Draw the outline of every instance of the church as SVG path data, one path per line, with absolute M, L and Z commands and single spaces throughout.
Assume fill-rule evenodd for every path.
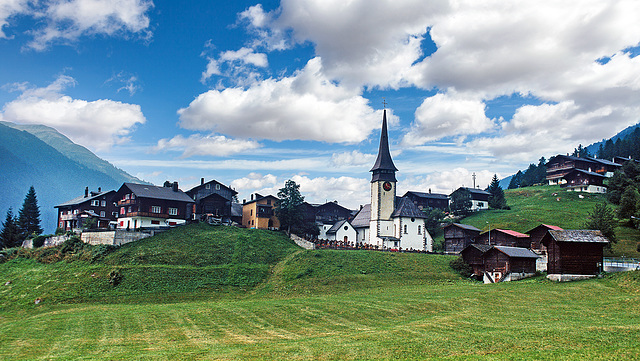
M 371 185 L 371 203 L 363 206 L 350 223 L 356 231 L 357 243 L 366 244 L 383 249 L 394 249 L 428 251 L 433 251 L 433 240 L 425 226 L 426 215 L 407 197 L 396 197 L 397 181 L 395 174 L 397 170 L 390 155 L 387 128 L 386 109 L 384 109 L 382 127 L 377 158 L 371 170 L 372 174 Z

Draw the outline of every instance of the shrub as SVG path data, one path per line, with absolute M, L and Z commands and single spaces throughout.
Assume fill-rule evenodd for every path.
M 48 264 L 57 262 L 61 260 L 62 256 L 59 251 L 57 247 L 51 247 L 49 248 L 44 248 L 36 252 L 33 256 L 38 262 Z
M 106 245 L 102 244 L 92 247 L 91 246 L 90 254 L 90 258 L 91 262 L 96 262 L 100 260 L 100 259 L 108 254 L 113 251 L 116 247 L 112 245 Z
M 473 271 L 472 267 L 464 262 L 463 258 L 462 257 L 458 257 L 450 262 L 449 264 L 452 269 L 453 269 L 462 276 L 465 277 L 469 277 L 472 275 Z
M 80 238 L 76 236 L 72 236 L 72 237 L 68 239 L 64 242 L 60 251 L 64 254 L 70 253 L 74 254 L 83 249 L 85 245 Z
M 39 248 L 43 246 L 46 239 L 52 236 L 50 235 L 39 235 L 35 237 L 34 237 L 32 241 L 32 244 L 34 248 Z
M 124 277 L 121 273 L 119 269 L 115 269 L 110 272 L 109 277 L 109 283 L 114 287 L 118 286 L 122 281 Z

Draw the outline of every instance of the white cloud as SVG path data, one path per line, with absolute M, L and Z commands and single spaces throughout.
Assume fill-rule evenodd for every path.
M 178 135 L 170 139 L 160 139 L 154 149 L 156 151 L 178 150 L 183 152 L 182 158 L 185 158 L 198 155 L 217 156 L 226 156 L 237 153 L 243 152 L 260 147 L 259 143 L 249 140 L 241 140 L 231 139 L 221 135 L 213 135 L 203 136 L 198 134 L 189 136 L 188 138 Z
M 488 170 L 472 171 L 462 167 L 458 167 L 443 171 L 430 173 L 425 176 L 410 177 L 398 183 L 398 194 L 402 195 L 407 191 L 429 192 L 430 189 L 434 193 L 449 194 L 460 187 L 474 187 L 473 173 L 476 175 L 475 186 L 484 189 L 489 185 L 493 176 L 496 172 Z M 499 179 L 503 177 L 498 173 L 497 175 Z
M 352 152 L 334 153 L 331 157 L 331 165 L 338 167 L 346 167 L 355 166 L 357 167 L 371 165 L 375 162 L 376 155 L 372 154 L 364 154 L 356 150 L 350 151 Z
M 94 150 L 109 149 L 112 145 L 126 141 L 128 135 L 137 124 L 144 124 L 146 120 L 139 105 L 123 103 L 105 99 L 93 101 L 74 99 L 61 93 L 66 87 L 75 85 L 75 79 L 65 75 L 59 77 L 51 84 L 43 88 L 24 89 L 23 93 L 15 100 L 4 105 L 2 114 L 4 119 L 11 122 L 27 124 L 42 124 L 51 126 L 67 136 L 75 142 Z
M 186 129 L 204 131 L 212 131 L 234 137 L 277 140 L 311 140 L 335 143 L 356 143 L 366 139 L 373 129 L 379 127 L 381 116 L 367 105 L 368 100 L 359 95 L 359 90 L 350 90 L 335 84 L 323 75 L 320 58 L 314 58 L 309 61 L 305 67 L 290 77 L 279 79 L 269 79 L 255 83 L 248 88 L 228 88 L 222 91 L 211 90 L 197 97 L 189 106 L 178 111 L 181 126 Z
M 251 84 L 260 78 L 260 74 L 253 70 L 257 68 L 264 68 L 268 66 L 267 54 L 261 53 L 257 53 L 252 49 L 244 47 L 236 51 L 226 51 L 221 53 L 217 59 L 208 56 L 208 63 L 206 69 L 202 74 L 201 78 L 201 82 L 205 82 L 214 75 L 222 75 L 231 79 L 237 84 Z
M 64 0 L 48 1 L 26 0 L 5 0 L 0 3 L 0 38 L 7 38 L 3 28 L 10 26 L 9 19 L 18 14 L 28 15 L 34 22 L 34 28 L 27 32 L 33 35 L 33 40 L 28 43 L 28 47 L 39 51 L 44 50 L 54 43 L 61 43 L 74 42 L 82 36 L 95 34 L 109 36 L 135 34 L 143 33 L 143 36 L 151 36 L 147 30 L 149 26 L 149 19 L 146 13 L 154 6 L 151 0 L 111 0 L 107 1 L 91 0 Z
M 494 125 L 493 121 L 487 118 L 485 114 L 485 105 L 482 101 L 460 97 L 455 94 L 442 94 L 440 93 L 426 99 L 415 112 L 415 119 L 410 130 L 403 139 L 403 143 L 407 145 L 420 145 L 430 141 L 439 139 L 450 136 L 476 134 L 484 132 L 492 128 Z
M 306 201 L 312 203 L 322 203 L 337 200 L 341 205 L 351 209 L 358 209 L 359 205 L 370 203 L 370 184 L 369 179 L 349 177 L 320 177 L 312 178 L 302 175 L 296 175 L 290 178 L 295 182 L 300 185 L 300 193 L 304 196 Z
M 137 92 L 142 89 L 140 82 L 137 76 L 132 74 L 129 74 L 123 71 L 121 71 L 105 81 L 105 84 L 109 84 L 113 83 L 121 85 L 117 90 L 117 92 L 126 91 L 132 96 Z

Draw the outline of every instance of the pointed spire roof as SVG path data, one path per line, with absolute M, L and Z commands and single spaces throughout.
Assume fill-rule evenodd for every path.
M 395 166 L 392 160 L 389 148 L 387 128 L 386 111 L 385 108 L 383 115 L 383 120 L 378 155 L 375 163 L 370 171 L 373 172 L 372 182 L 380 180 L 396 181 L 395 176 L 395 171 L 399 170 Z

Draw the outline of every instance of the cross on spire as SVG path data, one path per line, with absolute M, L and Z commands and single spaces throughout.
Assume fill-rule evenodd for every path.
M 383 108 L 386 109 L 387 102 L 386 101 L 384 97 L 383 98 Z

